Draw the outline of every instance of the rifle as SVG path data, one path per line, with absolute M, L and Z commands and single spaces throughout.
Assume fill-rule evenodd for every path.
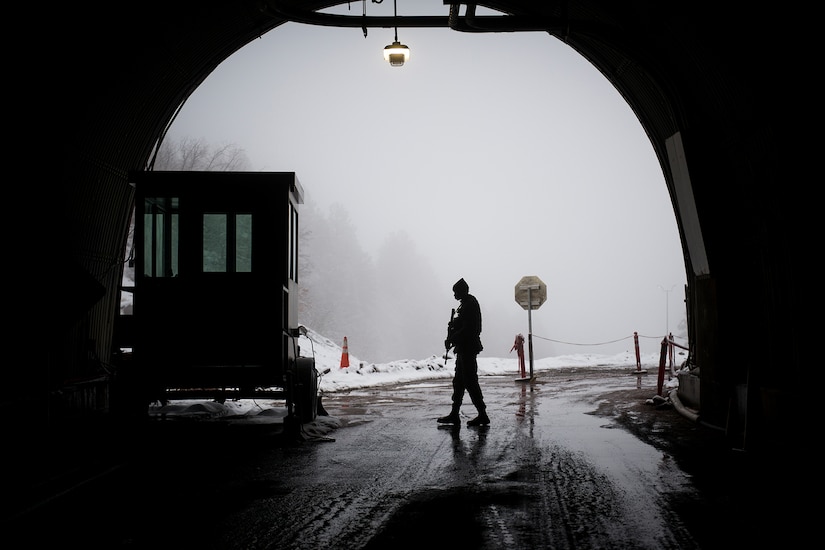
M 448 343 L 456 310 L 453 308 L 451 312 L 450 320 L 448 324 L 447 333 L 447 339 L 444 341 Z M 445 366 L 448 359 L 448 352 L 450 348 L 449 345 L 445 344 L 445 354 L 444 356 Z

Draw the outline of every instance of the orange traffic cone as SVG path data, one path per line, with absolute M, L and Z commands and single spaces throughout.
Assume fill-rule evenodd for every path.
M 342 354 L 341 359 L 340 368 L 344 368 L 349 367 L 349 363 L 348 346 L 347 338 L 345 335 L 343 342 Z

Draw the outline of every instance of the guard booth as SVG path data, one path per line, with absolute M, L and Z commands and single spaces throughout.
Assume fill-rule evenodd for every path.
M 303 190 L 294 172 L 131 172 L 130 181 L 135 188 L 135 279 L 131 325 L 132 367 L 150 401 L 192 397 L 239 398 L 285 396 L 291 409 L 296 403 L 303 421 L 313 420 L 318 381 L 313 359 L 299 357 L 297 313 L 298 281 L 298 205 L 303 202 Z

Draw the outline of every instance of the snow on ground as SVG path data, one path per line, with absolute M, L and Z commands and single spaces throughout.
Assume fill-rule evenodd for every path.
M 442 380 L 448 385 L 453 377 L 455 356 L 449 353 L 445 362 L 444 356 L 436 356 L 415 360 L 400 360 L 378 364 L 365 362 L 347 352 L 347 366 L 343 367 L 343 342 L 339 344 L 308 329 L 307 335 L 299 337 L 299 352 L 302 357 L 314 357 L 319 377 L 319 394 L 426 380 Z M 262 421 L 278 421 L 284 414 L 283 401 L 240 399 L 218 403 L 206 400 L 175 400 L 162 407 L 158 404 L 150 407 L 150 415 L 167 417 L 182 416 L 189 418 L 244 417 L 257 416 Z M 533 375 L 540 376 L 542 372 L 554 369 L 584 367 L 637 370 L 636 352 L 627 351 L 614 355 L 576 354 L 534 359 L 533 364 Z M 515 378 L 521 377 L 518 355 L 513 350 L 510 357 L 499 358 L 479 357 L 479 376 L 511 375 Z M 639 369 L 646 370 L 658 368 L 660 360 L 659 353 L 650 353 L 639 356 Z M 679 383 L 675 377 L 665 382 L 668 387 L 675 387 Z M 525 349 L 525 372 L 529 375 L 529 355 Z M 675 369 L 679 368 L 685 355 L 677 355 Z

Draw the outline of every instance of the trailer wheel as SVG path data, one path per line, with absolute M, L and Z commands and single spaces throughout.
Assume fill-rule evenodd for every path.
M 296 374 L 295 397 L 296 414 L 301 423 L 311 422 L 316 418 L 317 412 L 318 388 L 318 378 L 314 358 L 302 357 L 296 358 Z

